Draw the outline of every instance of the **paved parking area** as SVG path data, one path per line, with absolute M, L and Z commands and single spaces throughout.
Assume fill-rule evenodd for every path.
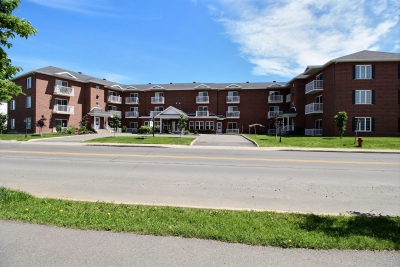
M 220 146 L 239 147 L 255 147 L 255 145 L 251 142 L 245 138 L 239 135 L 228 135 L 204 134 L 198 136 L 198 140 L 192 145 L 195 146 Z

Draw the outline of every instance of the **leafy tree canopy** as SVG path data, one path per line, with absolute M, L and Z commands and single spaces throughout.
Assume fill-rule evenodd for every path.
M 11 61 L 9 58 L 5 48 L 10 49 L 12 46 L 10 39 L 14 39 L 16 35 L 22 38 L 27 38 L 31 35 L 35 35 L 38 31 L 32 27 L 31 23 L 25 19 L 21 19 L 12 15 L 13 10 L 19 6 L 21 0 L 0 0 L 0 100 L 11 100 L 13 95 L 17 95 L 22 92 L 22 88 L 10 80 L 23 68 L 17 66 L 13 66 Z

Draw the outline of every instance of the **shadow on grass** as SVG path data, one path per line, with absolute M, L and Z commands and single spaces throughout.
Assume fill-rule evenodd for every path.
M 391 242 L 395 245 L 396 249 L 400 249 L 400 223 L 399 218 L 394 218 L 383 216 L 378 216 L 371 214 L 366 214 L 358 212 L 352 212 L 352 214 L 357 216 L 349 217 L 344 220 L 338 221 L 335 217 L 311 215 L 305 217 L 304 223 L 300 225 L 300 228 L 312 232 L 322 232 L 327 235 L 334 237 L 339 237 L 362 236 L 366 237 L 377 238 Z

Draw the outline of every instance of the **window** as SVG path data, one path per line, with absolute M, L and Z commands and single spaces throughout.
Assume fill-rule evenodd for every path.
M 269 109 L 269 111 L 279 111 L 279 106 L 270 106 Z
M 202 121 L 197 121 L 195 122 L 196 128 L 194 129 L 199 130 L 204 130 L 204 122 Z
M 227 129 L 237 129 L 237 123 L 235 122 L 228 122 L 227 127 Z
M 108 111 L 117 111 L 117 107 L 115 106 L 108 106 Z
M 189 123 L 189 130 L 194 130 L 194 123 L 195 122 L 191 121 Z
M 97 84 L 95 87 L 98 91 L 100 88 Z
M 205 130 L 214 130 L 214 122 L 212 121 L 206 121 L 205 124 Z
M 11 129 L 15 129 L 15 119 L 13 118 L 11 119 L 10 120 L 10 127 Z
M 68 100 L 64 99 L 57 99 L 56 97 L 55 102 L 56 105 L 60 105 L 67 106 L 68 104 Z
M 96 106 L 99 106 L 99 102 L 96 102 Z
M 208 107 L 206 106 L 199 106 L 198 109 L 198 111 L 203 111 L 204 112 L 208 111 Z
M 374 104 L 374 90 L 354 90 L 353 93 L 353 104 Z
M 315 120 L 315 129 L 322 129 L 322 119 L 317 119 L 319 120 Z
M 228 94 L 228 96 L 238 96 L 238 92 L 236 91 L 229 91 Z
M 61 86 L 68 87 L 68 82 L 67 81 L 57 80 L 56 79 L 56 84 L 57 86 Z
M 208 92 L 199 92 L 199 94 L 197 95 L 202 96 L 208 96 Z
M 138 107 L 131 107 L 130 110 L 132 112 L 138 112 Z
M 359 117 L 357 118 L 353 118 L 353 128 L 355 131 L 364 132 L 369 132 L 373 131 L 373 126 L 374 122 L 373 118 L 369 117 Z
M 138 97 L 138 93 L 130 93 L 130 97 L 136 97 L 137 98 Z
M 129 126 L 131 126 L 128 128 L 136 128 L 137 130 L 138 126 L 138 122 L 130 122 Z
M 117 93 L 113 91 L 108 91 L 108 96 L 117 96 Z
M 26 118 L 25 121 L 26 125 L 26 129 L 31 129 L 31 118 Z
M 355 65 L 354 68 L 353 73 L 354 79 L 373 79 L 374 77 L 374 65 Z
M 15 110 L 16 109 L 16 105 L 15 100 L 11 100 L 10 103 L 10 110 Z
M 280 95 L 280 92 L 278 91 L 270 91 L 269 94 L 270 96 L 275 95 Z
M 32 86 L 32 77 L 28 77 L 26 81 L 26 89 L 30 89 Z
M 317 96 L 315 99 L 315 103 L 322 103 L 322 94 L 321 96 Z
M 164 93 L 162 92 L 156 92 L 155 95 L 155 97 L 163 97 L 164 95 Z
M 161 112 L 165 109 L 161 106 L 156 106 L 154 111 Z
M 66 119 L 55 119 L 55 122 L 56 126 L 59 125 L 61 125 L 61 127 L 67 127 L 68 125 L 68 120 Z
M 236 106 L 228 106 L 228 111 L 231 112 L 238 111 L 238 107 Z
M 323 73 L 319 74 L 316 76 L 316 80 L 319 80 L 317 81 L 322 80 L 323 80 L 323 78 L 322 74 Z
M 150 127 L 151 125 L 150 121 L 144 121 L 144 126 L 146 126 Z
M 31 96 L 27 96 L 26 101 L 26 108 L 31 108 Z

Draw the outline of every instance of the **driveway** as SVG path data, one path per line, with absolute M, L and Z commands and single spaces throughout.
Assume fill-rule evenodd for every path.
M 245 138 L 241 136 L 237 135 L 222 135 L 208 134 L 210 135 L 204 134 L 200 134 L 197 141 L 192 145 L 195 146 L 219 146 L 240 147 L 255 147 L 255 145 Z

